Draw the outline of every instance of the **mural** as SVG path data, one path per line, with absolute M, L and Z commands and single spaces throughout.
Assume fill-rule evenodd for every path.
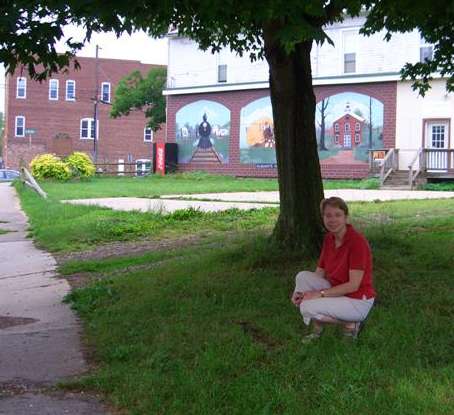
M 176 114 L 176 141 L 178 145 L 178 163 L 212 163 L 223 164 L 228 163 L 229 157 L 230 125 L 230 111 L 224 106 L 216 102 L 207 100 L 200 100 L 182 107 Z
M 271 102 L 269 97 L 265 97 L 250 103 L 241 109 L 240 122 L 240 162 L 246 164 L 254 164 L 258 167 L 266 168 L 276 166 L 275 142 L 274 135 L 274 127 Z
M 380 101 L 367 95 L 350 92 L 346 92 L 327 97 L 318 103 L 316 109 L 316 132 L 320 160 L 325 164 L 362 164 L 368 162 L 368 149 L 383 149 L 383 118 L 384 106 Z

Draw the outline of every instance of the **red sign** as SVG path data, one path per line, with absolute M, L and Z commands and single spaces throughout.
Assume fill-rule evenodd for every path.
M 156 148 L 157 153 L 156 156 L 156 172 L 162 174 L 160 175 L 165 175 L 165 143 L 157 143 Z

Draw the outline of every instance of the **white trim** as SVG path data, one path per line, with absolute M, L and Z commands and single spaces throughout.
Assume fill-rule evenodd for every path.
M 15 137 L 25 137 L 26 121 L 26 120 L 25 116 L 20 115 L 15 117 Z M 18 123 L 18 119 L 22 119 L 23 121 L 22 130 L 23 128 L 23 133 L 21 134 L 17 134 Z
M 68 101 L 75 101 L 76 99 L 76 81 L 74 80 L 68 80 L 66 81 L 65 96 L 65 100 Z M 68 84 L 72 82 L 74 86 L 74 97 L 68 97 Z
M 80 126 L 79 130 L 80 134 L 80 139 L 83 140 L 91 140 L 95 139 L 92 136 L 92 124 L 94 123 L 94 119 L 93 118 L 85 117 L 87 118 L 82 118 L 80 121 Z M 88 137 L 83 137 L 82 134 L 82 124 L 84 121 L 88 121 Z M 96 127 L 96 140 L 99 141 L 99 120 L 97 120 Z
M 265 89 L 269 88 L 269 82 L 260 82 L 258 83 L 232 84 L 228 84 L 220 86 L 206 86 L 194 87 L 171 89 L 167 89 L 163 91 L 163 95 L 167 96 L 168 95 L 192 94 L 199 93 L 211 92 L 228 91 L 245 90 L 256 89 Z
M 59 99 L 59 80 L 57 79 L 49 79 L 49 86 L 48 99 L 54 101 L 58 101 Z M 51 88 L 52 83 L 56 83 L 56 88 L 57 96 L 54 98 L 51 97 L 51 93 L 52 87 Z
M 111 83 L 109 82 L 102 82 L 101 85 L 101 100 L 102 102 L 106 102 L 110 103 L 111 101 Z M 107 85 L 108 87 L 108 100 L 104 100 L 104 85 Z
M 26 99 L 27 91 L 27 79 L 24 77 L 17 77 L 16 80 L 16 98 L 19 99 Z M 19 95 L 19 85 L 20 81 L 23 81 L 23 87 L 24 95 L 22 96 Z

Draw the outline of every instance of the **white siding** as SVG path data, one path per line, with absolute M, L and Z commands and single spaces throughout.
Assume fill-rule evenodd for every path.
M 268 66 L 265 60 L 251 63 L 248 55 L 240 57 L 226 49 L 217 54 L 213 54 L 209 51 L 201 51 L 195 42 L 184 38 L 169 37 L 168 88 L 175 88 L 204 86 L 217 84 L 217 65 L 222 64 L 227 64 L 227 84 L 258 82 L 268 82 Z M 356 60 L 356 75 L 387 73 L 397 73 L 406 62 L 417 62 L 419 58 L 420 37 L 418 32 L 414 32 L 394 35 L 389 42 L 384 41 L 385 31 L 366 38 L 358 34 L 354 44 L 357 49 Z M 365 19 L 359 17 L 347 19 L 343 22 L 326 28 L 326 34 L 334 41 L 335 47 L 326 42 L 321 46 L 314 43 L 311 55 L 312 68 L 314 78 L 344 76 L 343 31 L 359 31 Z
M 421 147 L 423 134 L 423 119 L 437 118 L 451 119 L 451 127 L 450 148 L 454 148 L 452 133 L 454 118 L 454 94 L 447 94 L 445 81 L 441 80 L 436 80 L 431 83 L 432 88 L 423 99 L 419 94 L 411 89 L 411 82 L 398 82 L 397 87 L 396 114 L 396 148 L 399 148 L 399 168 L 405 170 L 415 155 L 415 151 Z

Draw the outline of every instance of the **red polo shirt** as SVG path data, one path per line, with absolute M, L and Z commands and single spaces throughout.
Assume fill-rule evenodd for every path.
M 337 248 L 335 246 L 335 237 L 333 233 L 327 233 L 324 239 L 322 250 L 318 264 L 318 267 L 325 269 L 325 276 L 332 286 L 336 286 L 345 283 L 349 281 L 349 270 L 363 270 L 364 274 L 359 289 L 355 292 L 345 295 L 352 298 L 362 299 L 364 295 L 367 299 L 375 297 L 376 293 L 372 284 L 372 257 L 370 248 L 368 243 L 364 236 L 355 230 L 351 225 L 347 225 L 347 230 L 342 241 L 342 245 Z

